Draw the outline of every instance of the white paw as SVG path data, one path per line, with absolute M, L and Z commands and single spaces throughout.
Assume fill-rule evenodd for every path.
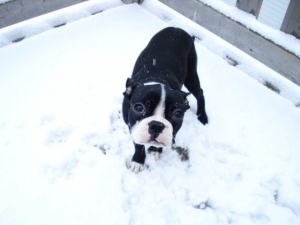
M 157 162 L 161 157 L 161 153 L 157 152 L 155 152 L 151 151 L 150 154 L 152 154 L 154 157 Z
M 142 164 L 135 162 L 131 162 L 130 166 L 130 170 L 136 173 L 141 172 L 143 169 L 144 171 L 144 166 Z
M 144 171 L 144 167 L 143 164 L 138 163 L 133 161 L 127 161 L 126 164 L 127 168 L 136 173 L 141 172 L 143 169 Z

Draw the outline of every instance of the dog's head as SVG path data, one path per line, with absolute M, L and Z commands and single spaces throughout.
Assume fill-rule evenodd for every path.
M 173 139 L 180 128 L 182 124 L 185 111 L 189 108 L 187 97 L 189 94 L 182 91 L 174 90 L 162 84 L 156 83 L 147 83 L 145 84 L 137 83 L 128 78 L 126 85 L 126 90 L 124 93 L 125 98 L 130 102 L 128 112 L 128 123 L 134 143 L 148 146 L 165 147 L 171 147 L 172 145 Z

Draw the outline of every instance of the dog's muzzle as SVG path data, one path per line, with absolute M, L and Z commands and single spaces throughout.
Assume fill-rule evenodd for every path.
M 159 135 L 164 130 L 165 126 L 164 124 L 158 121 L 155 121 L 155 120 L 148 123 L 149 126 L 148 131 L 151 136 L 151 140 L 155 140 Z

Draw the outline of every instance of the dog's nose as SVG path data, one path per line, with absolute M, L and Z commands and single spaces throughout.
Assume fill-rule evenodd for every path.
M 160 133 L 162 133 L 163 129 L 164 131 L 165 126 L 164 124 L 158 121 L 152 121 L 148 124 L 149 126 L 148 132 L 152 135 L 155 137 L 153 138 L 157 138 Z

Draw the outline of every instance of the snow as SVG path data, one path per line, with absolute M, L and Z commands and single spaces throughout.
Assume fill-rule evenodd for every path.
M 300 58 L 300 40 L 293 36 L 285 33 L 281 31 L 270 27 L 260 22 L 252 15 L 241 10 L 234 6 L 229 5 L 225 3 L 220 0 L 198 0 L 211 7 L 224 15 L 225 15 L 233 20 L 238 22 L 242 24 L 249 29 L 257 33 L 287 50 L 293 53 Z
M 8 2 L 12 0 L 0 0 L 0 4 L 3 4 Z
M 17 36 L 18 31 L 38 34 L 17 43 L 7 45 L 0 48 L 0 136 L 0 224 L 210 224 L 300 224 L 300 148 L 300 109 L 294 106 L 300 103 L 299 88 L 276 73 L 197 25 L 155 1 L 148 0 L 142 5 L 123 5 L 115 1 L 101 1 L 92 4 L 105 11 L 92 16 L 84 16 L 78 21 L 78 15 L 91 9 L 89 1 L 67 9 L 69 21 L 65 26 L 51 29 L 48 21 L 63 19 L 63 11 L 53 13 L 8 28 L 0 33 L 0 40 L 8 40 L 8 34 Z M 126 159 L 133 154 L 132 140 L 120 114 L 122 98 L 126 80 L 130 75 L 137 56 L 156 32 L 170 25 L 184 28 L 201 39 L 195 42 L 198 55 L 198 71 L 206 99 L 209 124 L 205 126 L 198 122 L 195 114 L 197 101 L 189 95 L 191 109 L 185 114 L 184 123 L 176 139 L 177 145 L 189 150 L 189 160 L 182 162 L 176 151 L 168 150 L 163 152 L 161 160 L 156 162 L 151 155 L 147 156 L 148 169 L 135 175 L 125 167 Z M 262 85 L 264 79 L 270 80 L 281 89 L 280 96 Z M 228 55 L 239 60 L 239 65 L 233 67 L 225 60 Z M 42 34 L 40 27 L 47 27 Z

